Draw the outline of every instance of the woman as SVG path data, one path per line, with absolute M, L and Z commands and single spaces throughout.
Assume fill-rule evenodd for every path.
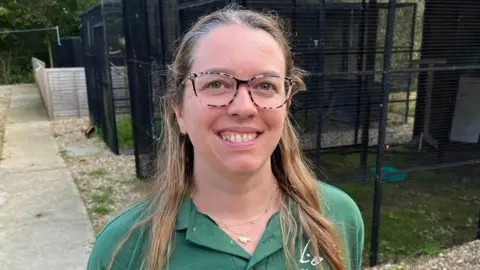
M 206 269 L 361 269 L 364 229 L 359 209 L 345 193 L 331 186 L 316 181 L 304 162 L 296 133 L 287 114 L 293 93 L 304 89 L 300 70 L 294 66 L 291 52 L 280 24 L 268 16 L 230 6 L 200 19 L 181 40 L 171 70 L 169 92 L 164 103 L 164 138 L 157 178 L 157 185 L 149 198 L 131 207 L 111 221 L 99 234 L 90 258 L 88 269 Z

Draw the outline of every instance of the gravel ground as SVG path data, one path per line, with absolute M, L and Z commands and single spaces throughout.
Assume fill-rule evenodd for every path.
M 102 141 L 97 137 L 93 136 L 88 140 L 84 135 L 84 131 L 89 125 L 88 117 L 79 119 L 57 120 L 52 122 L 52 126 L 56 140 L 60 148 L 61 154 L 64 158 L 70 170 L 88 210 L 94 229 L 97 232 L 113 217 L 126 207 L 141 199 L 144 194 L 144 186 L 142 182 L 136 178 L 135 169 L 135 161 L 133 155 L 123 155 L 117 156 L 112 154 Z M 74 147 L 76 151 L 70 152 Z M 75 154 L 71 154 L 75 152 L 82 155 Z M 91 151 L 95 149 L 98 151 Z
M 11 87 L 7 86 L 0 86 L 0 161 L 2 156 L 3 141 L 5 129 L 5 125 L 10 98 L 11 92 Z
M 328 131 L 322 134 L 321 139 L 322 147 L 334 147 L 354 144 L 355 133 L 351 126 L 347 126 L 343 131 Z M 400 125 L 392 125 L 387 127 L 385 140 L 386 144 L 396 144 L 407 143 L 411 140 L 413 129 L 413 125 L 404 124 Z M 303 149 L 316 149 L 316 133 L 308 133 L 301 137 L 301 144 Z M 369 130 L 369 145 L 376 145 L 378 140 L 378 127 L 374 127 Z M 359 129 L 359 142 L 361 141 L 362 133 L 361 129 Z
M 462 245 L 451 248 L 434 257 L 429 257 L 421 258 L 413 262 L 400 264 L 388 264 L 366 269 L 377 270 L 418 270 L 427 270 L 480 270 L 480 240 L 476 240 Z
M 51 122 L 55 137 L 68 166 L 84 200 L 93 223 L 94 229 L 98 232 L 106 223 L 110 219 L 126 207 L 142 198 L 144 185 L 135 177 L 135 163 L 133 155 L 126 155 L 116 156 L 112 154 L 99 138 L 95 137 L 88 139 L 84 136 L 83 131 L 89 124 L 88 118 L 80 119 L 58 120 Z M 480 270 L 480 241 L 475 241 L 447 250 L 435 257 L 424 257 L 409 263 L 397 264 L 387 264 L 367 269 L 371 270 L 416 269 L 449 270 L 453 269 L 470 270 Z M 72 156 L 69 151 L 73 148 L 80 149 L 97 149 L 99 153 L 80 156 Z M 2 92 L 0 87 L 0 98 Z

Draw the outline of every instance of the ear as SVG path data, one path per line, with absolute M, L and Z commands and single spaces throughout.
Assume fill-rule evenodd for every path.
M 179 125 L 180 131 L 182 134 L 186 134 L 187 132 L 185 126 L 183 115 L 183 106 L 179 105 L 174 105 L 174 107 L 173 108 L 176 116 L 177 124 Z

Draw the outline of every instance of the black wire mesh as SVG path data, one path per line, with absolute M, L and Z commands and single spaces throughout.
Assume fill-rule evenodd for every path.
M 125 61 L 125 46 L 122 4 L 120 0 L 112 0 L 103 2 L 92 7 L 81 16 L 81 31 L 85 66 L 87 81 L 87 90 L 89 97 L 90 117 L 92 125 L 96 125 L 105 142 L 115 154 L 132 152 L 133 146 L 133 140 L 132 123 L 130 113 L 130 102 L 127 71 Z
M 155 84 L 161 79 L 158 72 L 152 73 L 157 69 L 159 65 L 163 65 L 162 52 L 161 48 L 162 44 L 161 40 L 159 22 L 158 6 L 150 6 L 159 3 L 151 1 L 136 0 L 134 1 L 124 1 L 124 15 L 126 46 L 126 61 L 128 70 L 131 98 L 132 118 L 137 176 L 144 178 L 148 176 L 151 171 L 156 151 L 155 143 L 159 132 L 156 128 L 160 125 L 155 125 L 155 119 L 158 119 L 155 114 L 155 106 L 159 106 L 159 100 L 155 100 L 154 95 L 154 90 L 163 88 Z
M 468 240 L 475 228 L 480 204 L 480 171 L 479 162 L 480 112 L 474 104 L 480 102 L 478 93 L 480 58 L 480 1 L 417 0 L 339 1 L 316 0 L 253 1 L 235 1 L 244 6 L 258 10 L 272 10 L 279 15 L 290 30 L 295 63 L 310 73 L 306 78 L 307 92 L 295 95 L 291 118 L 296 124 L 300 134 L 303 149 L 316 165 L 320 178 L 340 187 L 353 197 L 362 211 L 367 229 L 365 258 L 370 256 L 370 265 L 378 264 L 377 252 L 382 252 L 381 262 L 394 261 L 402 257 L 434 253 L 440 249 Z M 224 6 L 231 1 L 222 0 L 196 1 L 124 0 L 125 35 L 138 177 L 144 177 L 149 174 L 159 138 L 161 118 L 159 101 L 165 90 L 165 67 L 171 60 L 171 50 L 180 36 L 201 16 Z M 407 227 L 413 238 L 419 240 L 408 247 L 404 237 L 394 223 L 429 212 L 426 219 L 411 220 L 422 225 Z M 466 209 L 458 215 L 450 214 L 461 203 Z M 435 231 L 435 226 L 440 222 L 444 231 Z M 449 208 L 441 207 L 443 201 Z

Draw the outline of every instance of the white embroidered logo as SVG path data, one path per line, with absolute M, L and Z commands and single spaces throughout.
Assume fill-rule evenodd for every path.
M 310 264 L 311 266 L 315 266 L 321 263 L 324 259 L 320 257 L 316 257 L 310 258 L 312 257 L 311 254 L 307 253 L 307 250 L 310 243 L 310 241 L 308 241 L 302 251 L 301 257 L 299 261 L 301 265 L 302 264 Z M 305 270 L 307 269 L 303 269 L 301 270 Z

